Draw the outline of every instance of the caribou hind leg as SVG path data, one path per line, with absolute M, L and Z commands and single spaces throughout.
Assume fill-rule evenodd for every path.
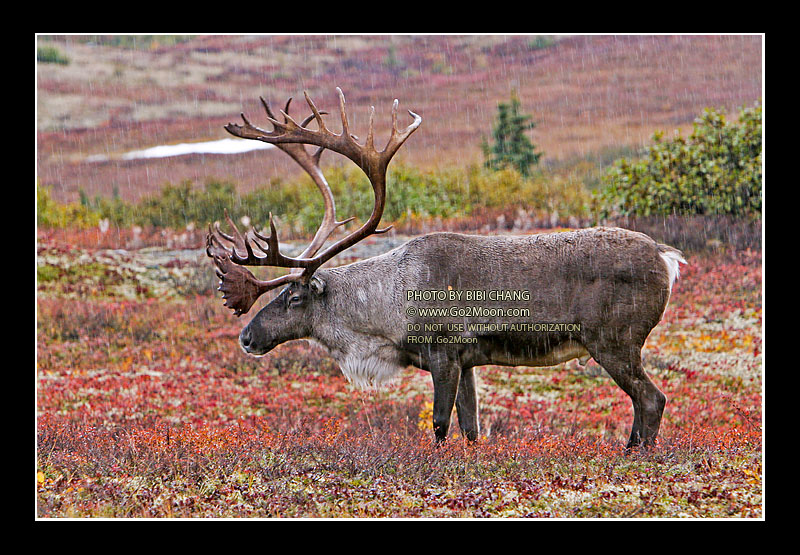
M 628 349 L 617 349 L 607 352 L 603 352 L 593 355 L 597 361 L 632 400 L 634 415 L 630 436 L 626 448 L 641 447 L 652 447 L 655 443 L 667 398 L 650 379 L 644 371 L 642 366 L 640 349 L 632 347 Z
M 477 441 L 479 433 L 478 410 L 478 402 L 474 370 L 471 366 L 462 370 L 457 393 L 456 402 L 456 406 L 460 429 L 463 435 L 471 442 Z

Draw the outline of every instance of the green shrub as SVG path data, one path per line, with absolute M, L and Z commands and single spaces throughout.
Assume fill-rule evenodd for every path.
M 490 171 L 484 168 L 471 167 L 468 174 L 470 188 L 469 203 L 476 208 L 495 208 L 520 207 L 530 212 L 548 214 L 555 212 L 565 215 L 584 216 L 587 212 L 591 198 L 582 182 L 574 177 L 539 172 L 529 177 L 524 176 L 514 168 L 507 167 L 498 171 Z
M 232 210 L 236 208 L 237 196 L 233 185 L 215 182 L 208 183 L 203 191 L 195 189 L 191 181 L 187 180 L 177 185 L 167 184 L 162 190 L 160 195 L 145 198 L 139 204 L 138 214 L 139 224 L 161 227 L 183 228 L 189 224 L 209 221 L 220 218 L 225 208 Z
M 162 46 L 171 46 L 185 42 L 193 39 L 196 35 L 85 35 L 74 38 L 79 42 L 87 42 L 129 49 L 147 50 Z
M 555 44 L 555 37 L 548 35 L 536 35 L 528 41 L 528 48 L 531 50 L 537 50 L 547 48 Z
M 601 181 L 605 187 L 595 198 L 600 217 L 668 215 L 728 215 L 741 216 L 760 214 L 762 199 L 762 108 L 757 103 L 754 107 L 741 109 L 738 123 L 729 123 L 721 111 L 706 109 L 701 117 L 695 120 L 693 130 L 687 139 L 677 135 L 672 140 L 664 140 L 663 133 L 656 133 L 643 158 L 635 162 L 622 159 L 615 163 Z
M 81 192 L 79 203 L 61 204 L 52 201 L 46 188 L 38 188 L 38 223 L 43 227 L 94 226 L 104 219 L 119 227 L 139 226 L 181 229 L 191 224 L 203 227 L 216 220 L 223 221 L 225 210 L 237 224 L 245 215 L 257 229 L 267 228 L 270 211 L 275 218 L 282 238 L 314 233 L 323 217 L 323 200 L 309 176 L 288 182 L 275 179 L 265 186 L 241 195 L 232 183 L 213 181 L 200 188 L 188 180 L 175 185 L 167 183 L 159 193 L 144 198 L 137 203 L 124 202 L 116 193 L 111 198 L 89 197 Z M 496 171 L 473 165 L 465 169 L 455 168 L 432 171 L 423 171 L 398 162 L 392 165 L 387 176 L 387 198 L 381 225 L 401 225 L 405 222 L 468 216 L 476 209 L 503 209 L 511 206 L 523 208 L 530 212 L 569 214 L 584 217 L 590 196 L 578 180 L 540 173 L 526 178 L 509 166 Z M 359 223 L 368 220 L 374 204 L 374 195 L 368 180 L 361 170 L 352 165 L 339 165 L 325 168 L 325 174 L 334 196 L 339 220 L 354 215 Z
M 411 216 L 427 219 L 438 217 L 446 218 L 468 210 L 463 177 L 453 170 L 429 173 L 396 163 L 389 171 L 387 177 L 387 196 L 382 221 L 398 223 Z M 265 226 L 268 217 L 267 208 L 286 226 L 299 233 L 309 233 L 315 231 L 324 215 L 322 198 L 316 187 L 308 177 L 298 181 L 270 189 L 261 189 L 241 198 L 254 224 L 258 221 L 256 214 L 261 214 Z M 353 166 L 334 166 L 324 171 L 334 197 L 339 220 L 353 215 L 360 223 L 369 218 L 374 205 L 374 194 L 368 180 L 361 170 Z
M 37 225 L 42 227 L 57 228 L 71 227 L 86 228 L 97 226 L 101 218 L 99 214 L 91 208 L 80 203 L 60 203 L 52 199 L 48 188 L 37 185 Z
M 66 65 L 69 63 L 69 59 L 55 47 L 51 46 L 42 46 L 37 48 L 37 62 L 46 63 L 53 63 L 62 65 Z

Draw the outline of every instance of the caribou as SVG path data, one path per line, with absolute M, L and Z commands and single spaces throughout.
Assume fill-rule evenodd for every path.
M 643 370 L 641 352 L 646 338 L 664 314 L 680 265 L 687 263 L 681 252 L 644 234 L 620 228 L 604 227 L 517 236 L 485 236 L 440 232 L 419 236 L 384 254 L 334 267 L 322 265 L 365 238 L 388 231 L 391 227 L 379 228 L 386 200 L 387 166 L 398 150 L 419 127 L 423 118 L 409 110 L 412 121 L 404 130 L 398 128 L 398 99 L 392 105 L 392 131 L 383 151 L 375 148 L 373 128 L 375 109 L 371 108 L 367 135 L 363 143 L 350 131 L 343 92 L 338 88 L 341 133 L 331 131 L 308 93 L 303 93 L 311 113 L 299 123 L 289 115 L 290 98 L 278 118 L 267 101 L 260 97 L 272 130 L 259 129 L 242 114 L 243 125 L 229 123 L 224 128 L 234 136 L 269 143 L 291 156 L 313 180 L 324 201 L 324 217 L 309 244 L 297 257 L 281 252 L 276 226 L 270 213 L 268 235 L 250 226 L 243 234 L 225 212 L 230 232 L 223 231 L 218 221 L 209 226 L 205 251 L 215 264 L 224 303 L 237 317 L 248 312 L 260 295 L 278 288 L 284 288 L 251 319 L 238 336 L 243 351 L 261 357 L 287 340 L 309 339 L 327 348 L 347 379 L 360 386 L 374 386 L 390 381 L 410 365 L 430 372 L 433 384 L 433 431 L 437 446 L 446 440 L 454 406 L 462 434 L 473 443 L 480 434 L 475 368 L 483 365 L 552 366 L 576 358 L 584 365 L 591 356 L 632 400 L 634 417 L 626 447 L 654 446 L 667 399 Z M 332 191 L 320 167 L 320 158 L 325 149 L 347 157 L 366 174 L 374 193 L 374 205 L 367 222 L 346 233 L 343 226 L 355 218 L 338 220 Z M 274 266 L 289 271 L 280 277 L 261 281 L 247 267 Z M 342 237 L 325 246 L 338 229 Z

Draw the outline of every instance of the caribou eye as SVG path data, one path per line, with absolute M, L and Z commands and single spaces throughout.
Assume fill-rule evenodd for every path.
M 291 295 L 288 302 L 289 306 L 292 306 L 297 305 L 301 303 L 301 296 L 298 294 L 293 294 L 295 295 Z

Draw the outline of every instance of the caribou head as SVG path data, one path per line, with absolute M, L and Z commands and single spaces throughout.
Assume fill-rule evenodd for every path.
M 422 117 L 408 110 L 414 121 L 402 131 L 398 130 L 397 116 L 398 100 L 394 100 L 392 111 L 392 132 L 384 150 L 378 151 L 374 144 L 373 124 L 375 109 L 371 107 L 368 133 L 364 145 L 350 132 L 343 92 L 337 87 L 342 130 L 340 134 L 329 131 L 322 117 L 328 113 L 318 110 L 308 94 L 303 94 L 312 113 L 298 124 L 289 114 L 290 97 L 281 113 L 283 121 L 279 121 L 266 100 L 260 99 L 273 130 L 265 130 L 255 126 L 241 113 L 244 125 L 230 123 L 224 128 L 234 136 L 270 143 L 288 154 L 309 174 L 323 197 L 324 215 L 321 224 L 307 248 L 297 257 L 287 256 L 280 251 L 277 230 L 271 214 L 269 235 L 264 235 L 252 227 L 242 234 L 226 212 L 226 219 L 232 230 L 232 235 L 222 231 L 218 221 L 208 228 L 206 252 L 214 261 L 225 305 L 238 316 L 248 312 L 257 299 L 266 292 L 282 286 L 288 286 L 255 316 L 240 334 L 240 344 L 246 352 L 262 356 L 280 343 L 309 335 L 309 319 L 314 312 L 313 307 L 325 294 L 325 281 L 314 275 L 320 267 L 335 256 L 371 235 L 384 233 L 392 227 L 378 228 L 385 207 L 387 166 L 394 155 L 421 123 Z M 356 164 L 368 177 L 374 193 L 374 204 L 371 215 L 365 223 L 323 250 L 323 246 L 336 229 L 354 219 L 337 220 L 333 194 L 320 168 L 320 157 L 325 149 L 344 155 Z M 271 266 L 291 269 L 289 273 L 274 279 L 264 281 L 257 278 L 245 266 Z M 316 146 L 313 154 L 306 149 L 306 145 Z M 316 122 L 317 130 L 307 127 Z

